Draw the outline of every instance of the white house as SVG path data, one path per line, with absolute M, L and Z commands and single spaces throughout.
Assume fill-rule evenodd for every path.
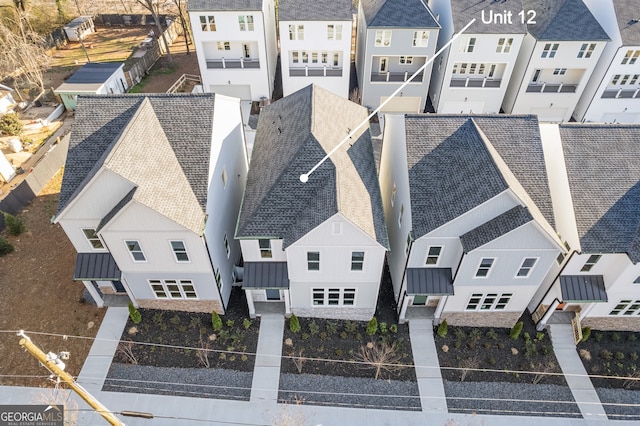
M 511 327 L 518 319 L 564 249 L 554 230 L 554 220 L 537 119 L 533 116 L 480 115 L 476 116 L 446 115 L 396 115 L 386 114 L 380 170 L 380 182 L 391 249 L 388 255 L 388 263 L 401 321 L 427 317 L 438 322 L 446 318 L 448 324 L 501 327 Z
M 281 0 L 279 4 L 279 26 L 283 95 L 287 96 L 313 83 L 345 98 L 349 96 L 350 62 L 353 13 L 351 0 Z
M 640 327 L 640 205 L 640 148 L 640 125 L 567 123 L 558 126 L 550 124 L 543 131 L 543 141 L 548 160 L 548 169 L 560 171 L 554 175 L 550 174 L 550 183 L 556 219 L 572 251 L 569 258 L 553 285 L 546 288 L 533 299 L 530 308 L 541 329 L 559 317 L 573 319 L 578 331 L 581 325 L 596 329 L 637 331 Z
M 575 109 L 574 118 L 578 121 L 620 123 L 640 123 L 640 56 L 640 25 L 639 4 L 622 0 L 584 0 L 594 15 L 608 33 L 612 40 L 605 49 L 582 96 Z
M 581 0 L 523 0 L 524 10 L 529 17 L 526 21 L 528 32 L 522 43 L 503 103 L 503 112 L 517 114 L 536 114 L 541 122 L 557 122 L 569 120 L 609 39 L 608 35 L 590 11 Z
M 512 0 L 506 3 L 489 1 L 481 2 L 474 0 L 430 0 L 429 5 L 434 14 L 438 16 L 441 27 L 438 45 L 438 50 L 475 17 L 476 20 L 457 41 L 447 48 L 435 62 L 429 93 L 435 111 L 439 113 L 496 113 L 500 111 L 509 81 L 514 68 L 520 47 L 526 33 L 526 25 L 518 15 L 523 10 L 521 0 Z
M 260 315 L 263 302 L 284 305 L 284 311 L 299 316 L 367 320 L 374 316 L 386 250 L 388 245 L 369 127 L 363 126 L 310 175 L 304 184 L 299 177 L 307 173 L 367 117 L 366 109 L 316 85 L 311 85 L 262 109 L 259 120 L 245 192 L 235 234 L 241 245 L 244 262 L 244 279 L 243 283 L 251 316 Z
M 224 313 L 234 278 L 234 267 L 241 259 L 240 245 L 232 239 L 247 171 L 247 163 L 239 101 L 219 95 L 158 94 L 139 96 L 130 95 L 79 97 L 55 222 L 60 224 L 77 251 L 74 279 L 82 281 L 99 306 L 131 300 L 136 306 L 147 308 Z
M 124 62 L 107 62 L 103 63 L 91 62 L 85 64 L 79 69 L 63 83 L 54 90 L 54 93 L 60 96 L 64 105 L 67 110 L 71 111 L 75 110 L 78 95 L 97 94 L 121 94 L 126 93 L 128 86 L 123 70 Z
M 81 16 L 74 19 L 64 26 L 63 29 L 68 39 L 76 42 L 81 41 L 85 37 L 95 32 L 95 27 L 92 16 Z
M 440 26 L 426 3 L 421 0 L 361 0 L 359 4 L 357 30 L 356 53 L 356 64 L 361 104 L 373 110 L 379 106 L 430 59 L 435 55 Z M 426 106 L 427 94 L 431 77 L 432 63 L 419 74 L 394 98 L 383 108 L 381 112 L 423 112 Z
M 271 99 L 274 83 L 277 60 L 276 12 L 273 0 L 192 0 L 187 4 L 203 87 L 204 91 L 236 97 L 245 100 L 258 101 L 262 98 Z

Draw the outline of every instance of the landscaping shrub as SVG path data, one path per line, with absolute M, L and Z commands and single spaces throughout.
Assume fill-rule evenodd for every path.
M 439 325 L 437 329 L 437 334 L 442 338 L 443 338 L 447 335 L 448 331 L 448 325 L 446 319 L 439 324 Z
M 582 328 L 582 335 L 581 342 L 584 342 L 588 340 L 591 334 L 591 328 L 587 326 Z
M 5 212 L 3 212 L 5 223 L 8 231 L 12 236 L 17 236 L 26 231 L 26 227 L 22 219 L 18 217 Z
M 393 324 L 389 326 L 389 331 L 395 334 L 396 333 L 398 332 L 398 326 L 397 324 Z
M 16 136 L 20 134 L 23 130 L 23 126 L 18 117 L 16 113 L 10 113 L 0 117 L 0 133 L 9 136 Z
M 366 329 L 366 333 L 371 336 L 376 334 L 378 330 L 378 324 L 377 319 L 378 318 L 374 317 L 368 322 Z
M 301 327 L 298 319 L 296 315 L 295 314 L 291 314 L 291 316 L 289 320 L 289 327 L 291 332 L 294 333 L 298 333 L 301 331 Z
M 251 319 L 245 318 L 243 320 L 243 327 L 246 331 L 247 330 L 251 327 L 252 323 Z
M 12 244 L 8 241 L 2 237 L 0 235 L 0 257 L 1 257 L 14 251 L 14 248 Z
M 132 302 L 129 302 L 128 305 L 129 315 L 131 319 L 134 324 L 139 324 L 142 320 L 142 316 L 138 309 L 136 309 Z
M 222 329 L 223 325 L 222 320 L 219 315 L 216 311 L 212 311 L 212 326 L 214 331 L 219 331 Z
M 510 336 L 513 340 L 517 340 L 519 337 L 522 331 L 524 325 L 522 321 L 518 321 L 513 327 L 510 332 Z

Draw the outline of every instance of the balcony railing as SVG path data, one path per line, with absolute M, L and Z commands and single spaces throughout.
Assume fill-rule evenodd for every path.
M 470 78 L 453 78 L 450 83 L 450 87 L 459 87 L 482 88 L 499 88 L 501 84 L 501 79 L 497 79 L 477 78 L 474 79 Z
M 605 90 L 600 98 L 617 99 L 640 99 L 640 88 L 638 89 L 631 89 L 627 90 L 619 89 L 613 89 Z
M 316 68 L 307 66 L 303 67 L 291 68 L 289 70 L 289 76 L 294 77 L 342 77 L 342 68 L 338 67 L 328 67 Z
M 562 83 L 558 84 L 548 84 L 545 83 L 541 84 L 530 84 L 527 88 L 526 92 L 531 93 L 575 93 L 577 89 L 578 84 L 566 84 Z
M 252 69 L 260 68 L 260 63 L 259 59 L 249 59 L 245 58 L 235 59 L 227 59 L 224 58 L 220 59 L 212 59 L 206 60 L 207 69 L 224 69 L 231 68 L 235 69 L 254 68 Z
M 371 82 L 404 82 L 408 80 L 414 72 L 388 72 L 384 73 L 371 73 Z M 422 83 L 424 73 L 420 72 L 411 82 L 418 83 Z

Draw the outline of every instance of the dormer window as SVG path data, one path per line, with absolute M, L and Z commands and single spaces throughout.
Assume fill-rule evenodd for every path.
M 91 228 L 83 228 L 82 231 L 84 235 L 88 241 L 91 245 L 93 249 L 98 250 L 104 249 L 105 248 L 101 240 L 97 234 L 96 235 L 96 230 Z
M 559 45 L 558 43 L 546 43 L 543 49 L 543 51 L 541 57 L 544 58 L 554 58 L 556 55 Z

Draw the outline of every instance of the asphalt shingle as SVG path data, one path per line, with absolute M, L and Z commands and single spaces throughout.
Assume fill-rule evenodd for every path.
M 279 21 L 351 21 L 355 12 L 353 8 L 351 0 L 281 0 L 279 3 L 279 12 L 278 17 Z
M 441 28 L 425 2 L 421 0 L 361 0 L 366 22 L 368 27 L 388 27 L 411 28 Z
M 601 26 L 582 0 L 523 0 L 524 10 L 532 10 L 536 11 L 535 24 L 527 24 L 528 31 L 538 40 L 549 41 L 607 41 L 611 39 Z
M 533 220 L 533 218 L 526 207 L 517 206 L 464 234 L 460 238 L 465 254 L 490 242 L 503 235 Z
M 187 8 L 188 11 L 258 11 L 262 10 L 262 0 L 189 0 Z
M 451 4 L 454 27 L 454 32 L 459 31 L 473 19 L 477 19 L 466 32 L 470 34 L 525 34 L 527 30 L 525 25 L 517 14 L 523 10 L 522 0 L 510 0 L 497 2 L 493 1 L 463 0 L 453 0 Z M 495 19 L 486 24 L 482 22 L 482 14 L 484 10 L 485 19 L 489 18 L 491 12 L 501 14 L 506 11 L 511 13 L 511 22 L 499 22 Z
M 637 0 L 613 0 L 614 7 L 623 44 L 629 46 L 640 46 L 640 5 Z

